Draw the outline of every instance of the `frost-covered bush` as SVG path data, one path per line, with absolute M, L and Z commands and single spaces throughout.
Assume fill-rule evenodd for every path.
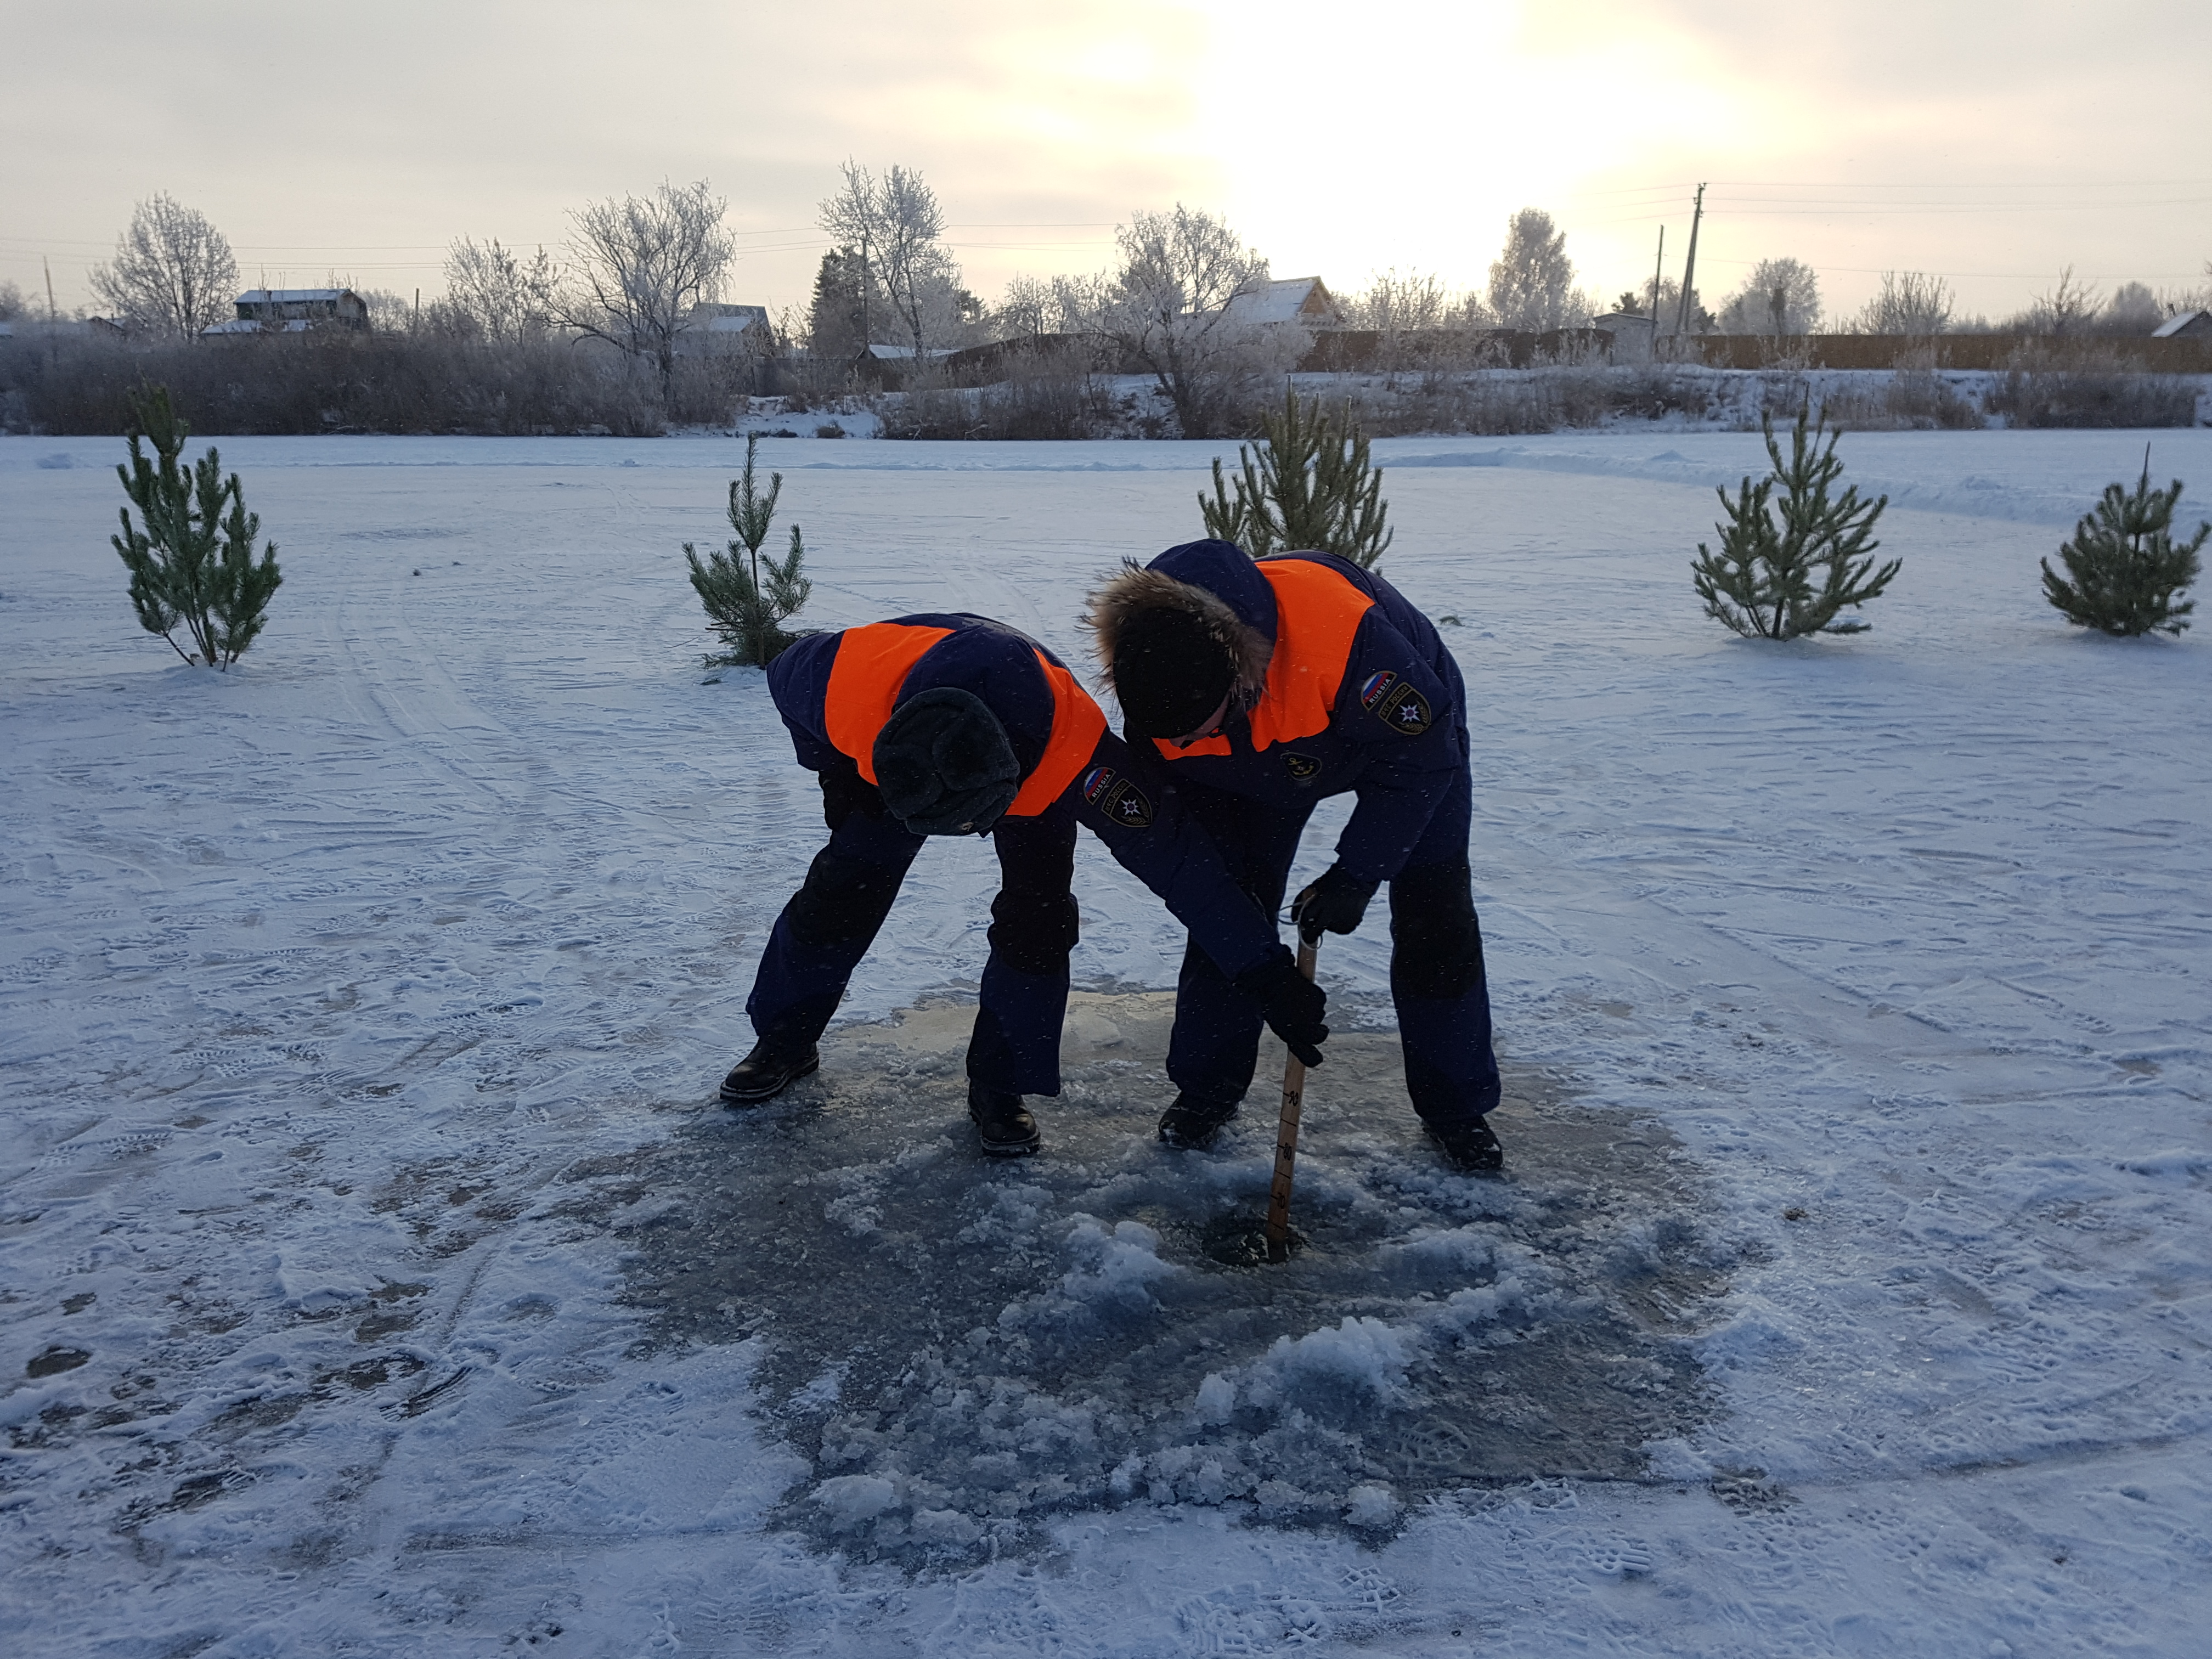
M 52 434 L 119 434 L 128 428 L 130 395 L 143 380 L 161 383 L 200 428 L 236 434 L 368 432 L 658 436 L 670 421 L 726 422 L 747 393 L 774 390 L 770 368 L 738 356 L 682 359 L 677 368 L 675 407 L 664 407 L 653 378 L 621 354 L 551 337 L 504 343 L 441 336 L 427 323 L 420 334 L 382 326 L 163 344 L 88 337 L 0 340 L 0 401 L 11 424 Z
M 1829 492 L 1844 471 L 1833 454 L 1838 436 L 1815 423 L 1801 412 L 1793 428 L 1791 457 L 1785 462 L 1768 420 L 1761 424 L 1773 471 L 1756 483 L 1747 475 L 1734 500 L 1724 488 L 1719 493 L 1729 522 L 1717 526 L 1722 540 L 1717 554 L 1701 543 L 1692 566 L 1695 584 L 1708 614 L 1741 635 L 1786 640 L 1816 632 L 1849 633 L 1864 630 L 1865 623 L 1836 621 L 1842 608 L 1859 606 L 1880 594 L 1902 566 L 1895 558 L 1875 569 L 1872 528 L 1887 505 L 1887 496 L 1865 503 L 1852 485 L 1834 499 Z
M 2045 559 L 2040 565 L 2045 597 L 2070 623 L 2118 636 L 2134 637 L 2155 630 L 2178 636 L 2187 629 L 2194 601 L 2174 603 L 2179 592 L 2196 580 L 2200 571 L 2199 550 L 2212 534 L 2212 523 L 2203 523 L 2186 544 L 2172 540 L 2172 514 L 2185 487 L 2178 479 L 2163 491 L 2149 486 L 2148 447 L 2142 475 L 2132 492 L 2116 483 L 2107 486 L 2093 514 L 2084 517 L 2059 553 L 2067 574 L 2061 578 Z
M 755 459 L 758 434 L 749 435 L 743 475 L 730 483 L 727 514 L 736 536 L 725 551 L 711 551 L 703 562 L 690 543 L 683 544 L 691 582 L 728 651 L 712 661 L 730 665 L 765 665 L 793 640 L 780 625 L 801 609 L 811 592 L 811 580 L 802 574 L 804 550 L 799 526 L 792 526 L 789 552 L 781 562 L 760 550 L 769 532 L 782 482 L 780 472 L 771 474 L 770 488 L 763 497 L 756 489 Z
M 129 464 L 117 468 L 125 492 L 141 515 L 143 527 L 133 524 L 129 507 L 120 509 L 122 533 L 110 541 L 130 572 L 130 598 L 145 631 L 161 635 L 185 660 L 228 670 L 264 627 L 266 606 L 282 580 L 272 543 L 265 546 L 258 564 L 252 556 L 260 520 L 244 508 L 240 477 L 222 475 L 218 452 L 212 447 L 188 469 L 179 461 L 191 428 L 176 415 L 166 387 L 149 385 L 132 396 Z M 188 654 L 173 636 L 181 626 L 196 649 Z M 147 456 L 141 441 L 151 441 L 155 453 Z
M 1110 380 L 1096 371 L 1091 350 L 1070 343 L 1023 343 L 1009 348 L 1004 360 L 1005 380 L 981 387 L 915 386 L 884 399 L 884 436 L 894 438 L 1012 441 L 1091 439 L 1115 435 L 1117 419 Z
M 1989 413 L 2003 416 L 2012 427 L 2058 429 L 2184 428 L 2194 425 L 2197 397 L 2193 385 L 2183 377 L 2144 373 L 2118 357 L 2111 348 L 2064 343 L 2030 345 L 2014 356 L 2003 380 L 1986 399 Z

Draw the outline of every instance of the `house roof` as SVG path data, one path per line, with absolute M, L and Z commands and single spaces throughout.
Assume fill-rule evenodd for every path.
M 688 319 L 690 327 L 708 332 L 741 332 L 754 327 L 766 328 L 771 326 L 765 306 L 709 303 L 702 303 L 694 307 Z
M 2154 338 L 2166 338 L 2212 333 L 2212 311 L 2193 309 L 2179 313 L 2160 325 L 2150 336 Z
M 235 303 L 251 305 L 331 301 L 355 296 L 349 289 L 257 289 L 246 291 L 239 295 Z
M 1237 321 L 1260 325 L 1299 323 L 1336 322 L 1341 315 L 1336 302 L 1318 276 L 1273 279 L 1261 288 L 1237 295 L 1227 306 L 1228 314 Z

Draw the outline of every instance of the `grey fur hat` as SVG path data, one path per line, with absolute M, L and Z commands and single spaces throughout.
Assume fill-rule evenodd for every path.
M 1003 726 L 986 704 L 970 692 L 943 686 L 921 692 L 901 705 L 880 730 L 872 749 L 872 763 L 886 808 L 912 833 L 921 835 L 975 834 L 990 830 L 1019 793 L 1020 769 Z

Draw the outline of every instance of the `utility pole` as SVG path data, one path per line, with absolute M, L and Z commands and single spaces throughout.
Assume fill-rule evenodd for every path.
M 50 259 L 42 255 L 42 264 L 49 303 L 49 319 L 50 329 L 58 324 L 58 309 L 51 271 Z
M 1698 229 L 1702 215 L 1702 197 L 1706 185 L 1701 182 L 1697 188 L 1692 228 L 1686 257 L 1686 271 L 1679 309 L 1677 333 L 1686 332 L 1694 277 L 1694 269 Z
M 1663 224 L 1659 228 L 1657 256 L 1656 259 L 1650 304 L 1651 343 L 1655 356 L 1660 322 L 1659 311 L 1663 266 L 1663 255 L 1665 228 Z

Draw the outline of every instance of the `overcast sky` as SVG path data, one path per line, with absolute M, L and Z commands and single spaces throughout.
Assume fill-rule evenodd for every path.
M 1660 224 L 1677 275 L 1696 183 L 1709 180 L 1698 286 L 1717 302 L 1758 258 L 1790 254 L 1817 268 L 1832 316 L 1857 305 L 1884 268 L 1945 273 L 1969 312 L 2017 309 L 2069 264 L 2100 285 L 2197 286 L 2212 254 L 2212 165 L 2204 119 L 2212 9 L 2204 1 L 1879 0 L 1781 7 L 1764 0 L 1427 3 L 1427 0 L 1026 0 L 768 5 L 702 0 L 392 0 L 384 5 L 126 4 L 35 7 L 11 0 L 0 20 L 9 64 L 0 110 L 0 276 L 42 295 L 46 258 L 64 309 L 88 301 L 87 270 L 108 255 L 136 201 L 162 189 L 205 212 L 234 244 L 245 280 L 439 292 L 444 246 L 459 235 L 556 247 L 586 200 L 706 176 L 726 196 L 744 253 L 726 298 L 781 306 L 804 301 L 825 241 L 813 223 L 843 158 L 919 168 L 939 195 L 971 289 L 995 300 L 1009 276 L 1103 270 L 1117 221 L 1179 200 L 1222 214 L 1285 276 L 1317 273 L 1346 292 L 1388 266 L 1480 284 L 1513 209 L 1537 204 L 1559 219 L 1583 282 L 1607 296 L 1649 279 Z

